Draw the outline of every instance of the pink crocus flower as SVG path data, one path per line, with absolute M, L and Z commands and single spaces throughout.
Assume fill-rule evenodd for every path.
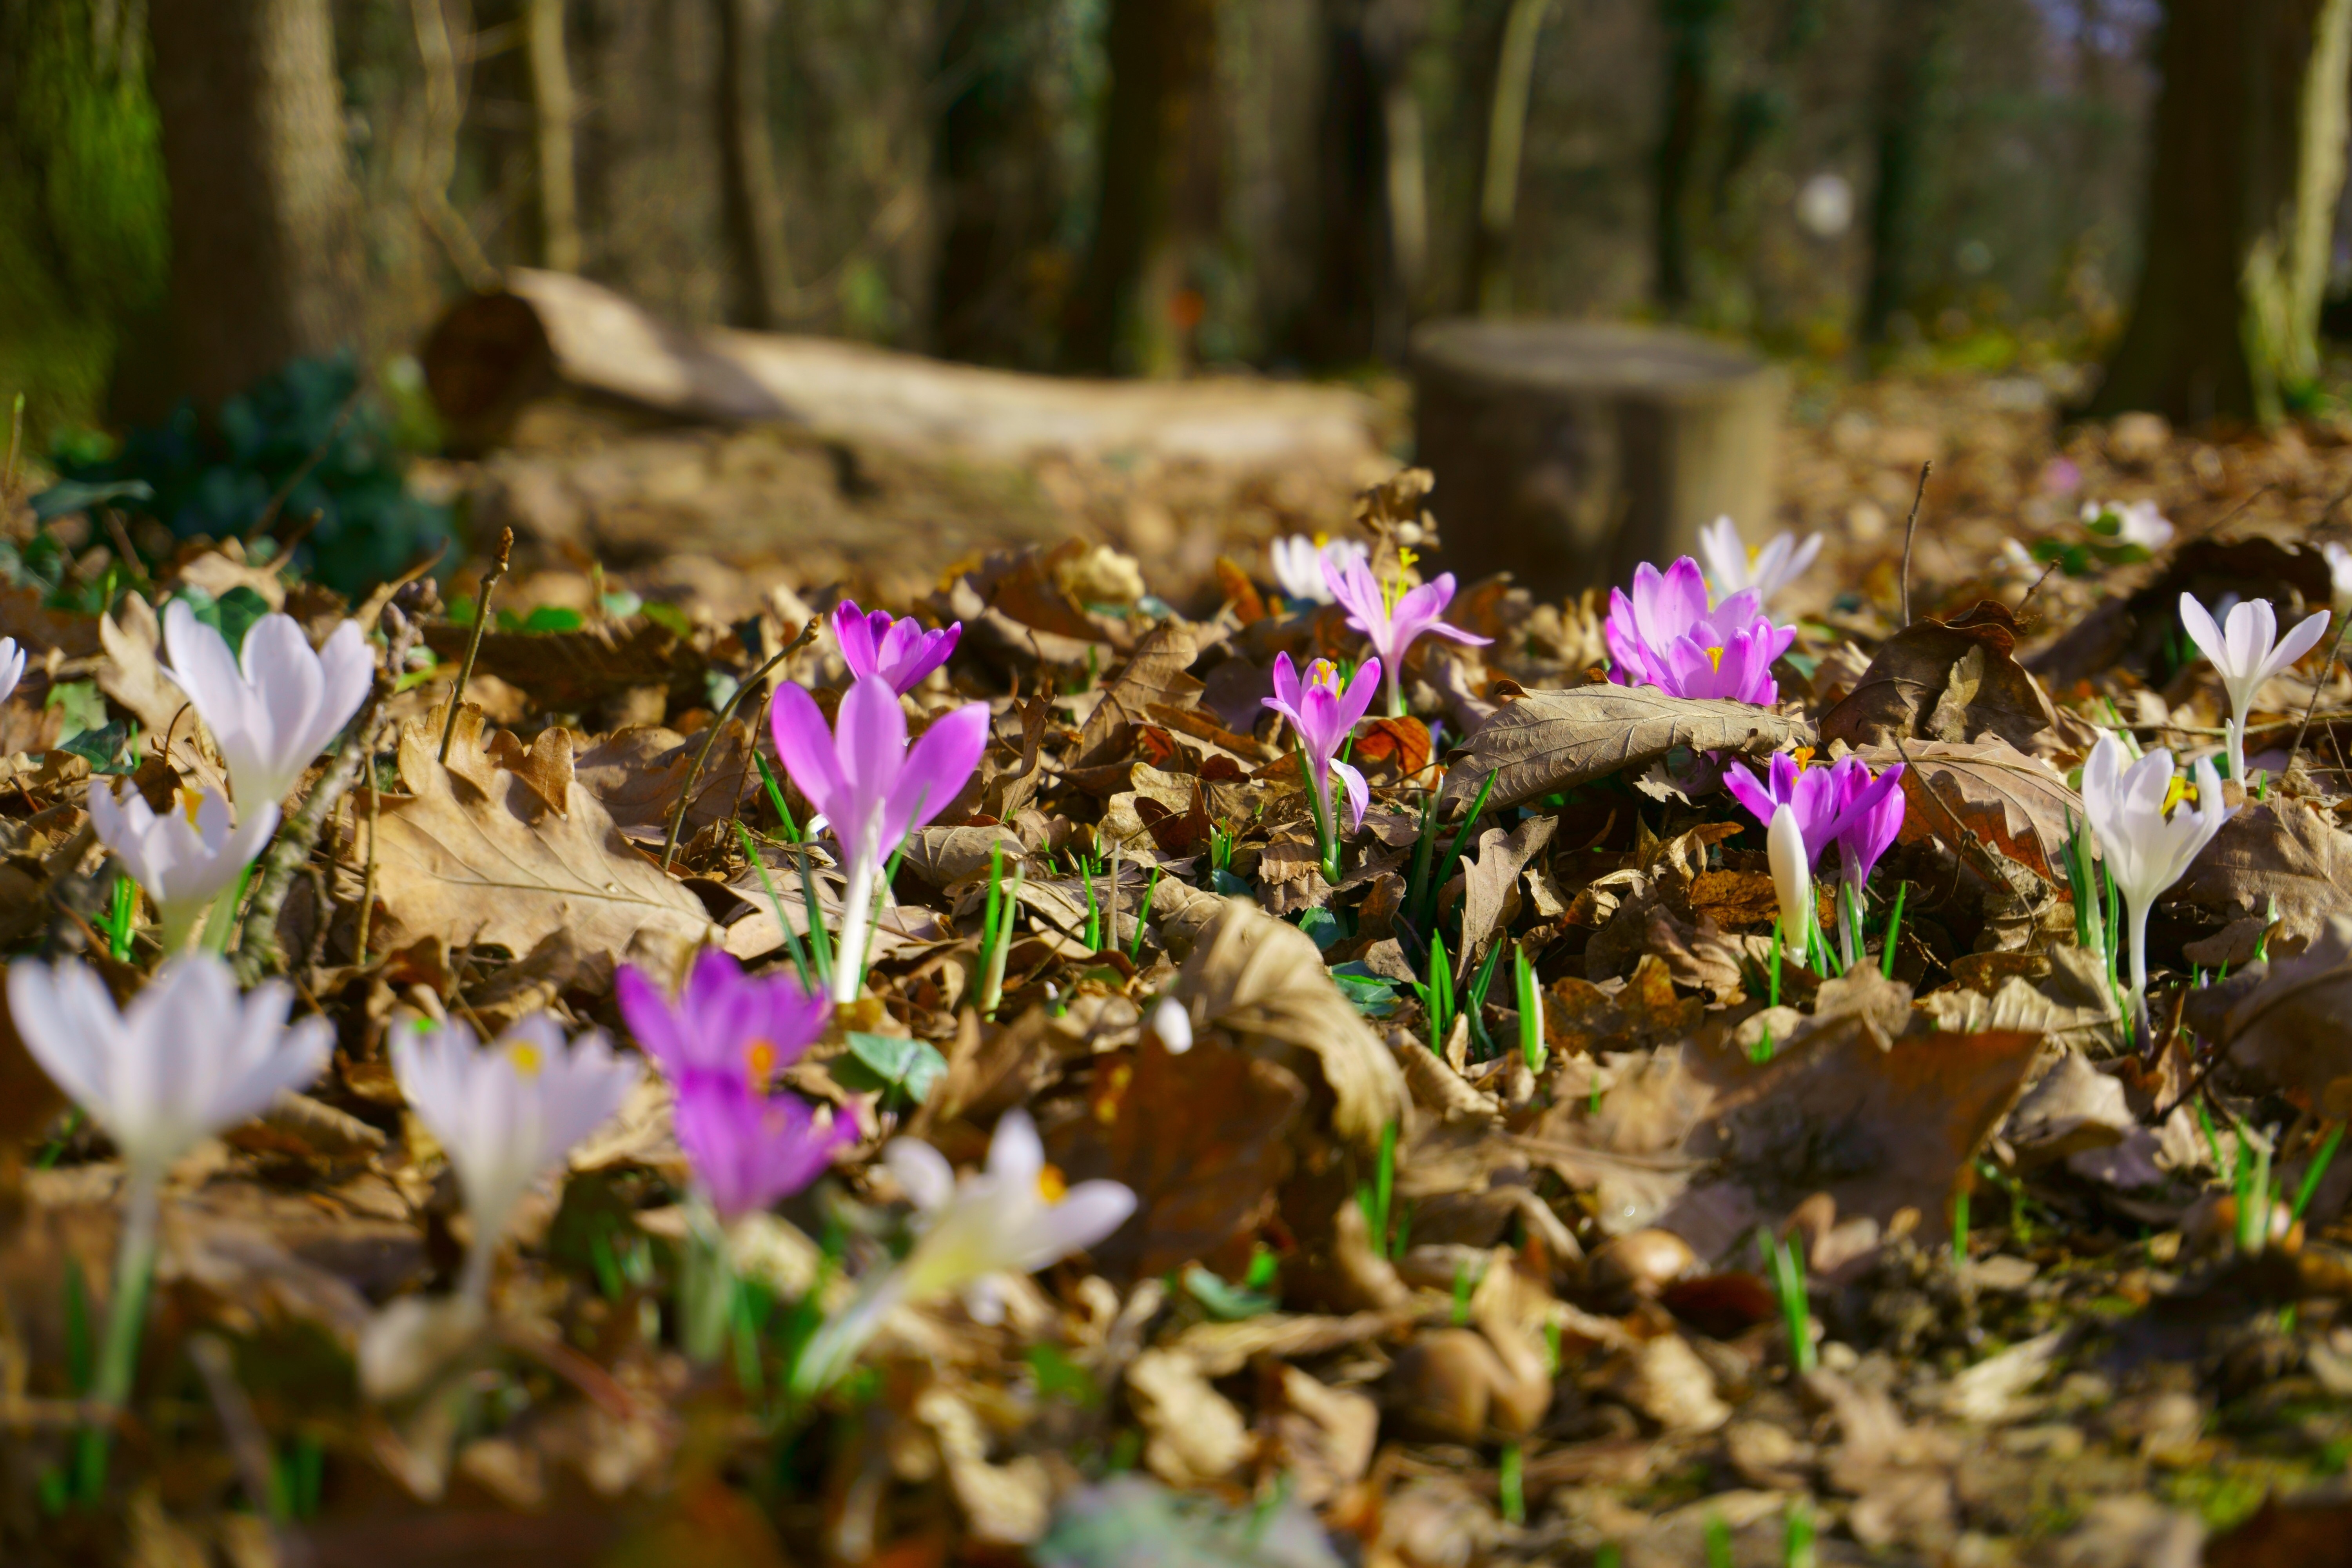
M 841 847 L 847 881 L 832 988 L 835 1004 L 852 1003 L 858 994 L 881 868 L 905 838 L 949 807 L 968 783 L 985 748 L 990 713 L 984 703 L 967 703 L 940 716 L 910 748 L 898 695 L 887 680 L 877 676 L 859 679 L 841 700 L 836 726 L 829 731 L 821 710 L 804 689 L 790 683 L 778 688 L 772 724 L 780 758 L 795 784 L 825 817 Z
M 1725 769 L 1724 786 L 1762 824 L 1769 825 L 1778 806 L 1790 806 L 1802 837 L 1809 867 L 1832 842 L 1840 845 L 1843 879 L 1858 889 L 1900 829 L 1905 799 L 1898 786 L 1904 765 L 1895 763 L 1874 777 L 1861 758 L 1850 754 L 1831 765 L 1810 765 L 1785 752 L 1771 757 L 1765 780 L 1759 782 L 1744 763 L 1734 761 Z
M 674 1086 L 696 1078 L 753 1079 L 761 1083 L 795 1061 L 823 1036 L 831 1010 L 825 998 L 809 994 L 793 975 L 751 976 L 725 951 L 712 948 L 700 953 L 673 1002 L 656 980 L 633 965 L 623 964 L 615 978 L 616 1004 L 635 1039 Z
M 674 1115 L 677 1140 L 720 1223 L 730 1225 L 806 1187 L 829 1167 L 836 1151 L 858 1136 L 853 1119 L 833 1114 L 824 1119 L 805 1101 L 793 1092 L 771 1092 L 745 1078 L 700 1077 L 678 1087 Z
M 833 631 L 844 662 L 855 679 L 879 676 L 901 696 L 912 690 L 950 656 L 959 642 L 962 626 L 959 621 L 940 630 L 927 630 L 911 617 L 895 619 L 886 611 L 863 612 L 854 601 L 845 600 L 832 613 Z
M 1764 613 L 1755 589 L 1741 590 L 1710 609 L 1706 580 L 1696 561 L 1685 555 L 1662 574 L 1646 562 L 1637 568 L 1632 594 L 1612 589 L 1611 612 L 1603 630 L 1612 658 L 1612 680 L 1625 685 L 1649 684 L 1677 697 L 1726 699 L 1761 705 L 1777 701 L 1777 683 L 1770 674 L 1771 666 L 1794 641 L 1796 628 L 1775 626 Z
M 1284 716 L 1297 731 L 1306 759 L 1318 829 L 1328 847 L 1337 847 L 1332 784 L 1335 777 L 1344 785 L 1352 815 L 1350 831 L 1360 827 L 1369 799 L 1368 784 L 1361 773 L 1339 757 L 1368 708 L 1383 672 L 1381 659 L 1367 660 L 1343 689 L 1337 667 L 1326 659 L 1311 661 L 1303 684 L 1288 653 L 1279 653 L 1273 672 L 1274 696 L 1262 703 Z
M 1455 579 L 1450 572 L 1417 586 L 1407 587 L 1404 574 L 1415 559 L 1412 552 L 1400 552 L 1400 573 L 1385 582 L 1376 578 L 1368 559 L 1357 558 L 1339 566 L 1326 554 L 1321 563 L 1325 582 L 1338 603 L 1349 611 L 1348 624 L 1366 636 L 1387 673 L 1388 710 L 1392 717 L 1404 713 L 1401 680 L 1405 654 L 1413 641 L 1425 631 L 1465 644 L 1483 646 L 1493 640 L 1450 625 L 1440 618 L 1455 593 Z

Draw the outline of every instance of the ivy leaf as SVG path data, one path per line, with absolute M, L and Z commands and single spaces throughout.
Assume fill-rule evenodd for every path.
M 920 1104 L 949 1067 L 943 1056 L 927 1042 L 910 1038 L 854 1031 L 847 1036 L 848 1054 L 833 1064 L 834 1076 L 844 1087 L 858 1092 L 901 1093 L 909 1103 Z

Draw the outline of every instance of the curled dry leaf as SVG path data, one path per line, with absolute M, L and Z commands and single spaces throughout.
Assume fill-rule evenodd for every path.
M 707 729 L 687 737 L 661 726 L 629 726 L 572 756 L 572 773 L 621 827 L 666 830 L 709 733 Z M 684 819 L 684 838 L 733 815 L 744 792 L 761 787 L 751 757 L 751 738 L 748 725 L 730 720 L 709 752 Z
M 2221 983 L 2192 993 L 2187 1005 L 2187 1023 L 2226 1050 L 2233 1072 L 2252 1088 L 2306 1095 L 2322 1114 L 2337 1120 L 2352 1113 L 2352 915 L 2329 918 L 2305 952 L 2256 964 Z
M 2283 937 L 2291 942 L 2308 940 L 2330 916 L 2352 910 L 2352 837 L 2333 826 L 2325 816 L 2300 801 L 2281 798 L 2241 805 L 2171 890 L 2168 899 L 2192 904 L 2221 917 L 2248 916 L 2284 921 Z
M 1488 827 L 1479 837 L 1475 855 L 1465 865 L 1461 876 L 1464 889 L 1457 973 L 1465 973 L 1485 956 L 1485 951 L 1499 927 L 1506 925 L 1517 902 L 1517 885 L 1523 869 L 1548 847 L 1559 825 L 1557 816 L 1532 816 L 1507 833 L 1501 826 Z
M 1502 708 L 1470 737 L 1465 755 L 1447 773 L 1444 799 L 1465 805 L 1475 797 L 1488 773 L 1496 774 L 1488 808 L 1515 805 L 1624 770 L 1635 774 L 1678 748 L 1760 758 L 1789 745 L 1811 742 L 1811 725 L 1764 708 L 1729 700 L 1678 699 L 1649 687 L 1630 688 L 1606 684 L 1531 692 Z
M 566 631 L 544 633 L 487 631 L 481 637 L 476 669 L 515 686 L 550 712 L 578 712 L 636 688 L 656 687 L 691 694 L 708 664 L 703 655 L 669 627 L 647 618 L 625 621 L 603 620 Z M 464 659 L 472 627 L 438 620 L 425 626 L 425 641 L 440 659 Z
M 680 954 L 716 934 L 700 900 L 629 846 L 600 805 L 575 782 L 568 787 L 565 812 L 551 811 L 525 776 L 499 770 L 489 774 L 485 794 L 436 760 L 436 736 L 414 721 L 403 728 L 399 750 L 401 775 L 410 795 L 383 798 L 374 830 L 378 893 L 389 946 L 398 947 L 436 934 L 454 948 L 468 942 L 501 946 L 523 955 L 556 931 L 568 931 L 583 952 L 613 961 L 642 948 L 664 968 L 674 968 Z M 354 859 L 366 857 L 367 822 L 362 816 Z
M 1236 1407 L 1212 1385 L 1198 1365 L 1180 1352 L 1156 1349 L 1142 1351 L 1127 1368 L 1125 1384 L 1138 1417 L 1147 1432 L 1144 1460 L 1153 1474 L 1172 1486 L 1195 1486 L 1220 1479 L 1240 1467 L 1255 1447 Z
M 1287 1065 L 1312 1062 L 1335 1098 L 1333 1125 L 1339 1135 L 1361 1153 L 1376 1152 L 1384 1128 L 1402 1115 L 1407 1101 L 1402 1074 L 1394 1058 L 1334 984 L 1311 937 L 1241 899 L 1230 899 L 1205 930 L 1170 992 L 1192 1014 L 1196 1028 L 1223 1028 L 1252 1052 L 1266 1053 Z
M 1958 616 L 1920 620 L 1887 639 L 1853 689 L 1821 720 L 1822 742 L 1891 747 L 1895 738 L 1960 744 L 1993 737 L 2023 752 L 2040 750 L 2058 721 L 2048 698 L 2014 657 L 2018 627 L 2006 606 L 1988 600 Z
M 1151 723 L 1150 711 L 1156 705 L 1188 710 L 1196 705 L 1204 686 L 1186 672 L 1200 654 L 1194 630 L 1183 623 L 1171 620 L 1150 633 L 1103 691 L 1101 699 L 1083 726 L 1074 766 L 1087 769 L 1124 760 L 1131 753 L 1133 728 Z
M 2078 827 L 2087 820 L 2080 796 L 2051 764 L 1995 738 L 1964 742 L 1908 741 L 1900 750 L 1891 745 L 1864 747 L 1860 753 L 1874 771 L 1908 759 L 1902 780 L 1906 807 L 1900 837 L 1906 843 L 1937 837 L 1958 848 L 1969 831 L 2007 860 L 2022 865 L 2044 879 L 2063 884 L 2063 848 L 2071 823 Z

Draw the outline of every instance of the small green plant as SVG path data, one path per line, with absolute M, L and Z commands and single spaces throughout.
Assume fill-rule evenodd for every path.
M 1883 942 L 1881 970 L 1883 977 L 1892 980 L 1907 890 L 1907 883 L 1899 883 Z
M 1768 1278 L 1780 1307 L 1788 1341 L 1790 1368 L 1800 1374 L 1814 1370 L 1816 1363 L 1807 1287 L 1807 1270 L 1801 1237 L 1792 1234 L 1784 1243 L 1767 1227 L 1759 1227 L 1758 1243 L 1764 1258 Z
M 1514 986 L 1517 1006 L 1520 1054 L 1530 1071 L 1540 1073 L 1545 1065 L 1549 1050 L 1545 1037 L 1542 994 L 1537 984 L 1534 965 L 1524 946 L 1514 945 Z
M 1429 1044 L 1433 1053 L 1444 1056 L 1456 1010 L 1452 973 L 1442 932 L 1432 933 L 1427 980 L 1413 985 L 1423 1005 L 1430 1028 Z
M 1498 1478 L 1498 1494 L 1500 1510 L 1506 1521 L 1515 1526 L 1523 1525 L 1526 1520 L 1524 1484 L 1524 1457 L 1522 1444 L 1512 1442 L 1503 1446 L 1499 1458 Z
M 2344 1139 L 2346 1124 L 2338 1122 L 2327 1132 L 2298 1186 L 2291 1209 L 2291 1220 L 2300 1222 Z

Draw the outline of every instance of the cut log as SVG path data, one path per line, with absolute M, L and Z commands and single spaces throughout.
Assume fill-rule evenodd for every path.
M 1380 452 L 1378 405 L 1346 389 L 1225 378 L 1170 383 L 1067 380 L 959 365 L 835 340 L 724 330 L 694 331 L 662 322 L 620 294 L 575 277 L 515 268 L 502 289 L 461 301 L 436 327 L 422 353 L 427 384 L 459 451 L 480 451 L 499 443 L 532 400 L 563 389 L 610 397 L 687 420 L 725 424 L 784 423 L 824 435 L 1016 462 L 1045 451 L 1093 458 L 1129 453 L 1256 468 L 1296 459 L 1345 459 Z
M 1779 370 L 1738 350 L 1685 331 L 1597 323 L 1454 320 L 1427 324 L 1413 336 L 1418 461 L 1437 476 L 1430 504 L 1444 530 L 1446 566 L 1466 579 L 1506 569 L 1543 597 L 1626 581 L 1639 561 L 1666 562 L 1695 548 L 1697 529 L 1723 513 L 1760 540 L 1771 515 L 1773 449 L 1786 387 Z

